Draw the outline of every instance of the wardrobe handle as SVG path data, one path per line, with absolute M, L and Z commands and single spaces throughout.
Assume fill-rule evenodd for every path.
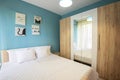
M 98 36 L 98 50 L 100 50 L 100 33 Z

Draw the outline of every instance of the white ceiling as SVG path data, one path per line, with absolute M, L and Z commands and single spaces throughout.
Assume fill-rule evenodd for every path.
M 59 1 L 61 0 L 22 0 L 24 1 L 37 6 L 45 9 L 60 15 L 63 15 L 76 10 L 89 5 L 99 1 L 101 0 L 71 0 L 73 1 L 73 5 L 71 7 L 65 8 L 59 6 Z

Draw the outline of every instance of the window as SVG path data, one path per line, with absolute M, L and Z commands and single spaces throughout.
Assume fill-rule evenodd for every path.
M 80 50 L 88 50 L 92 49 L 92 22 L 90 19 L 89 22 L 86 18 L 85 20 L 82 20 L 78 21 L 77 32 L 77 49 Z

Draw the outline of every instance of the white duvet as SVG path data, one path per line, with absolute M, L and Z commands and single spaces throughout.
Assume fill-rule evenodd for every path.
M 66 59 L 55 55 L 51 55 L 46 57 L 45 57 L 38 60 L 31 61 L 22 63 L 21 64 L 17 63 L 11 64 L 9 63 L 3 64 L 0 72 L 0 80 L 96 80 L 98 79 L 98 75 L 97 74 L 91 67 L 75 62 L 71 60 Z

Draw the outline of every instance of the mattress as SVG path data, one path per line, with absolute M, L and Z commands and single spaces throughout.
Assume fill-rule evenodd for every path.
M 75 62 L 74 61 L 63 58 L 56 55 L 50 54 L 52 55 L 39 59 L 35 60 L 22 63 L 4 63 L 1 68 L 0 75 L 0 80 L 96 80 L 98 79 L 98 75 L 96 71 L 90 67 L 86 65 Z

